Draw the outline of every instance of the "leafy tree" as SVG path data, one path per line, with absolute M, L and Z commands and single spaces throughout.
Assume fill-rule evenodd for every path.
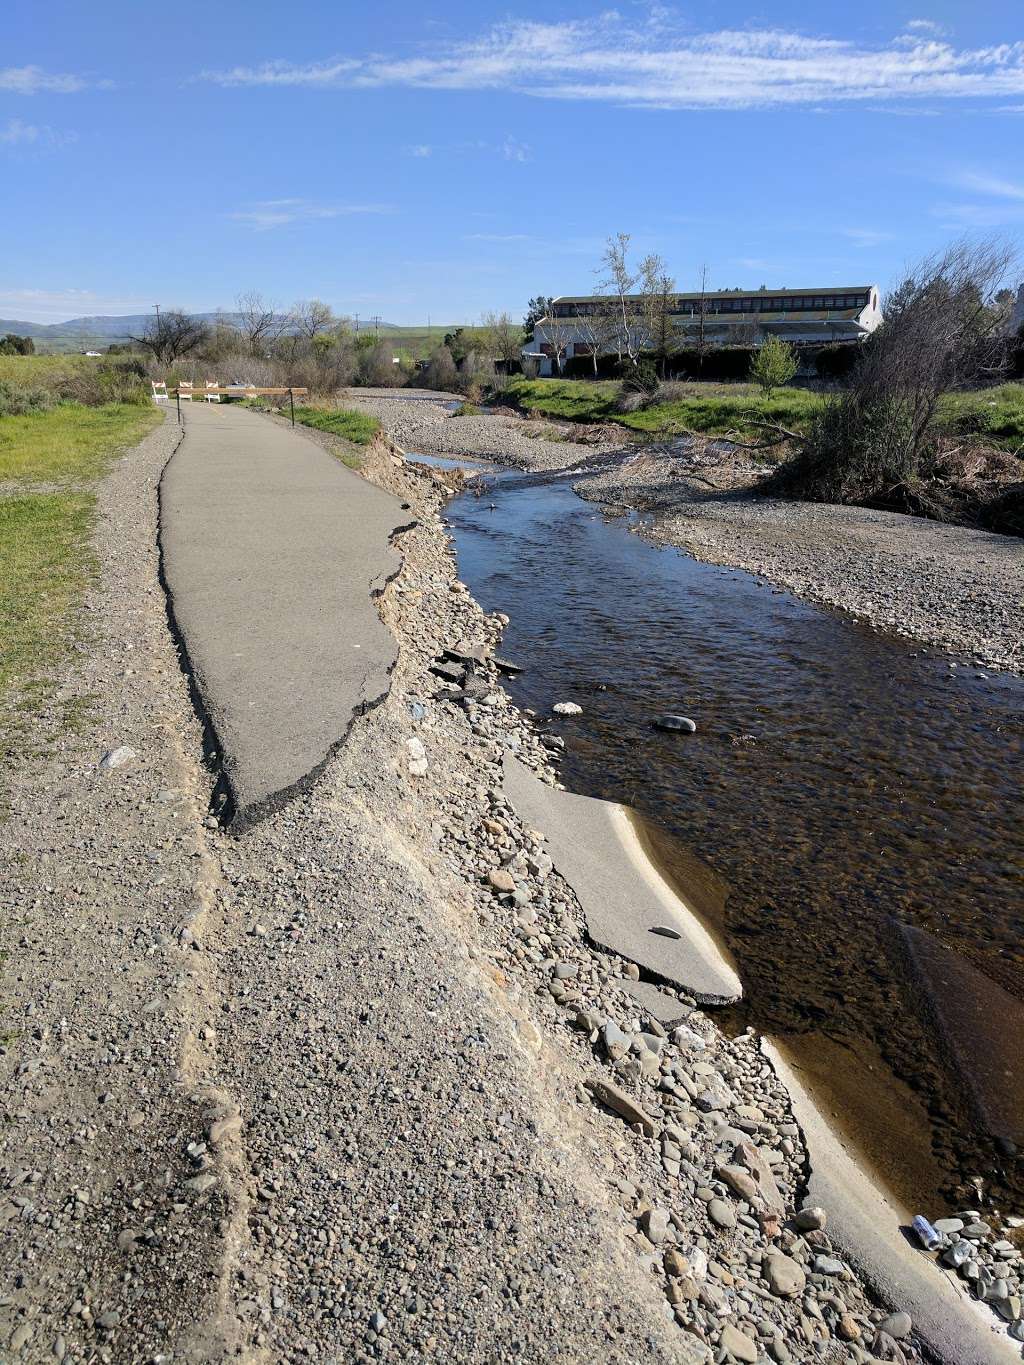
M 796 355 L 792 346 L 774 335 L 769 335 L 753 357 L 750 368 L 750 377 L 753 382 L 757 383 L 766 399 L 771 397 L 775 389 L 786 385 L 796 374 L 798 366 Z
M 8 333 L 0 341 L 0 354 L 7 355 L 30 355 L 35 353 L 34 341 L 31 337 Z
M 527 338 L 532 337 L 537 322 L 549 314 L 553 300 L 550 296 L 539 295 L 529 300 L 526 314 L 523 324 L 523 330 Z
M 432 351 L 421 373 L 422 382 L 425 387 L 440 390 L 451 390 L 457 381 L 457 369 L 451 352 L 445 344 Z
M 454 331 L 445 335 L 443 344 L 456 364 L 460 364 L 465 358 L 472 346 L 471 338 L 467 334 L 466 327 L 457 327 Z

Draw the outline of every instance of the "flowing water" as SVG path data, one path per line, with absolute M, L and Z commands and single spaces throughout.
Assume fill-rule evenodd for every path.
M 499 472 L 481 496 L 465 492 L 448 507 L 462 577 L 485 609 L 510 616 L 502 652 L 526 669 L 507 686 L 520 706 L 534 708 L 566 742 L 561 777 L 571 790 L 627 803 L 643 815 L 653 852 L 666 867 L 679 860 L 684 878 L 695 854 L 729 884 L 720 928 L 737 962 L 746 991 L 743 1005 L 718 1015 L 726 1028 L 751 1024 L 781 1041 L 832 1112 L 904 1200 L 931 1210 L 979 1197 L 972 1176 L 1004 1211 L 1024 1210 L 1024 1178 L 1011 1146 L 995 1144 L 979 1119 L 963 1074 L 953 1067 L 908 961 L 899 924 L 922 927 L 980 969 L 981 1003 L 1012 1056 L 1024 1048 L 1016 1002 L 1024 998 L 1024 831 L 1019 798 L 1024 680 L 984 676 L 968 662 L 956 669 L 939 653 L 876 633 L 841 614 L 801 602 L 744 572 L 707 565 L 630 533 L 631 518 L 610 518 L 575 494 L 566 476 Z M 695 735 L 659 732 L 651 720 L 663 711 L 689 715 L 699 726 Z M 550 716 L 557 700 L 576 700 L 584 712 L 571 720 Z

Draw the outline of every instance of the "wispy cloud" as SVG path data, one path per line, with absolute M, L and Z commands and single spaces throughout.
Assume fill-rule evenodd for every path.
M 939 37 L 946 36 L 948 30 L 942 25 L 930 19 L 922 18 L 916 18 L 908 21 L 905 26 L 908 32 L 916 34 L 926 34 Z
M 931 212 L 947 226 L 961 228 L 990 229 L 1024 221 L 1024 182 L 1012 180 L 988 172 L 965 169 L 948 176 L 946 183 L 955 188 L 969 192 L 973 196 L 981 196 L 981 203 L 973 198 L 968 202 L 942 202 L 933 206 Z
M 1011 181 L 1003 177 L 981 172 L 961 171 L 950 182 L 961 188 L 998 199 L 1024 201 L 1024 182 Z
M 894 234 L 888 231 L 869 228 L 855 227 L 845 227 L 840 229 L 841 234 L 858 246 L 866 248 L 874 247 L 893 239 Z
M 501 150 L 503 158 L 508 161 L 524 163 L 532 160 L 532 150 L 530 146 L 509 135 L 503 141 Z
M 256 203 L 247 208 L 233 212 L 229 217 L 258 231 L 266 231 L 304 221 L 324 220 L 359 215 L 385 214 L 393 211 L 389 205 L 381 204 L 324 205 L 297 198 L 284 198 Z
M 18 118 L 12 118 L 0 127 L 0 146 L 11 147 L 49 149 L 65 146 L 77 141 L 77 134 L 72 131 L 57 131 L 45 125 L 29 124 Z
M 39 93 L 56 93 L 63 94 L 76 93 L 88 88 L 89 82 L 83 77 L 71 74 L 51 73 L 34 64 L 20 67 L 0 68 L 0 91 L 13 94 L 32 95 Z
M 431 157 L 433 153 L 433 147 L 428 144 L 417 144 L 408 148 L 408 155 L 417 158 L 427 159 Z
M 501 244 L 532 242 L 539 240 L 530 234 L 520 233 L 473 233 L 464 235 L 464 240 Z
M 51 290 L 23 288 L 5 290 L 0 286 L 0 311 L 13 319 L 46 323 L 65 320 L 77 316 L 113 315 L 146 312 L 150 306 L 150 302 L 103 295 L 87 290 L 77 289 Z
M 595 20 L 555 22 L 512 21 L 495 26 L 478 39 L 423 48 L 419 55 L 347 56 L 306 64 L 281 60 L 202 73 L 200 78 L 233 87 L 300 87 L 361 89 L 400 86 L 446 91 L 502 89 L 547 99 L 606 102 L 657 109 L 733 109 L 931 100 L 1010 98 L 1024 94 L 1024 42 L 1016 41 L 975 48 L 957 48 L 920 25 L 878 46 L 769 28 L 689 33 L 668 11 L 658 8 L 643 22 L 631 22 L 613 11 Z

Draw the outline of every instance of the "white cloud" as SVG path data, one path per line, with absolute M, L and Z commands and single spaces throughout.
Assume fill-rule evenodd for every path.
M 432 145 L 427 144 L 418 144 L 408 148 L 408 154 L 415 158 L 431 158 L 433 151 Z
M 285 198 L 259 202 L 246 209 L 235 211 L 228 216 L 232 219 L 245 224 L 258 231 L 265 231 L 303 221 L 334 219 L 342 217 L 371 214 L 385 214 L 392 211 L 390 206 L 379 204 L 321 205 L 298 198 Z
M 12 118 L 0 128 L 0 145 L 11 147 L 24 147 L 53 148 L 67 145 L 77 140 L 77 134 L 73 132 L 55 130 L 45 125 L 37 125 L 29 124 L 18 118 Z
M 88 82 L 80 76 L 69 74 L 50 73 L 35 65 L 27 65 L 20 67 L 0 68 L 0 91 L 7 93 L 30 95 L 38 93 L 77 93 L 87 88 Z
M 513 21 L 495 26 L 479 38 L 425 49 L 417 56 L 339 57 L 307 65 L 274 60 L 257 66 L 202 73 L 201 78 L 227 86 L 296 86 L 357 89 L 400 86 L 445 91 L 502 89 L 547 99 L 604 102 L 658 109 L 717 109 L 798 106 L 823 107 L 839 103 L 1013 97 L 1024 94 L 1024 42 L 1018 41 L 962 50 L 919 27 L 879 46 L 774 29 L 724 30 L 695 34 L 682 28 L 660 8 L 649 22 L 631 23 L 613 11 L 594 20 L 554 22 Z

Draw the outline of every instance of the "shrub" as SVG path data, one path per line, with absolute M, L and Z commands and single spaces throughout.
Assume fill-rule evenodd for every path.
M 447 346 L 442 345 L 432 352 L 421 373 L 421 383 L 425 387 L 437 390 L 450 391 L 455 385 L 458 377 L 455 363 L 451 353 Z
M 750 366 L 750 379 L 758 384 L 765 398 L 771 397 L 776 388 L 784 387 L 796 374 L 798 366 L 796 356 L 792 347 L 774 335 L 769 335 L 755 354 Z
M 624 361 L 619 370 L 621 381 L 621 394 L 623 398 L 630 394 L 638 394 L 645 400 L 651 400 L 657 392 L 660 381 L 653 361 L 643 356 L 636 365 Z
M 46 411 L 55 405 L 55 395 L 49 390 L 39 385 L 18 385 L 8 380 L 0 379 L 0 417 L 17 416 Z

